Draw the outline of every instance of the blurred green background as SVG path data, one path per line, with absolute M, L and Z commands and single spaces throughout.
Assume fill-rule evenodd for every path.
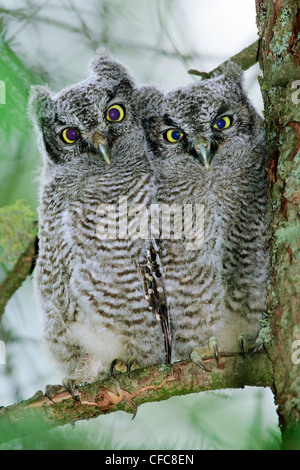
M 88 73 L 88 64 L 98 46 L 106 46 L 129 67 L 139 82 L 145 84 L 154 83 L 165 91 L 197 80 L 186 72 L 191 68 L 208 71 L 256 40 L 255 5 L 254 0 L 213 0 L 84 0 L 41 1 L 35 0 L 0 0 L 0 93 L 0 117 L 0 207 L 13 204 L 18 200 L 25 200 L 35 213 L 38 203 L 39 177 L 42 161 L 38 151 L 34 133 L 26 111 L 29 88 L 33 84 L 47 84 L 55 91 L 85 78 Z M 269 389 L 247 388 L 243 390 L 226 390 L 173 398 L 165 402 L 141 406 L 134 421 L 122 411 L 87 422 L 78 422 L 74 429 L 69 425 L 38 436 L 7 444 L 0 448 L 27 448 L 44 449 L 49 448 L 142 449 L 257 449 L 278 448 L 280 441 L 276 411 L 272 393 Z M 42 320 L 34 299 L 32 281 L 29 277 L 8 304 L 0 328 L 0 339 L 6 343 L 6 365 L 0 364 L 0 405 L 8 405 L 29 397 L 48 383 L 56 383 L 61 381 L 44 355 L 42 341 Z M 262 102 L 257 80 L 258 64 L 245 73 L 247 89 L 258 110 L 262 110 Z M 5 265 L 0 267 L 0 282 L 5 274 Z

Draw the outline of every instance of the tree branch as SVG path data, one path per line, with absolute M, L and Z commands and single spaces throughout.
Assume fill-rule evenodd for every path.
M 36 215 L 24 201 L 20 200 L 10 206 L 5 206 L 0 208 L 0 262 L 11 268 L 6 274 L 4 279 L 0 282 L 0 322 L 3 315 L 6 304 L 28 275 L 32 271 L 37 245 L 37 226 Z
M 0 322 L 4 313 L 6 305 L 8 301 L 22 284 L 28 275 L 32 270 L 33 261 L 36 253 L 36 238 L 33 238 L 29 243 L 27 247 L 17 261 L 12 269 L 7 274 L 3 280 L 0 284 Z
M 190 74 L 199 76 L 203 79 L 211 78 L 216 72 L 220 71 L 222 66 L 228 62 L 232 61 L 239 65 L 243 70 L 246 70 L 252 66 L 258 61 L 259 45 L 259 40 L 258 40 L 238 53 L 213 70 L 208 73 L 192 69 L 187 72 Z
M 54 403 L 40 391 L 30 399 L 11 406 L 0 408 L 0 443 L 4 442 L 33 433 L 38 433 L 56 426 L 96 417 L 100 415 L 122 410 L 135 415 L 138 406 L 144 403 L 165 400 L 173 396 L 195 393 L 207 390 L 214 390 L 230 388 L 242 388 L 246 386 L 272 386 L 272 369 L 270 361 L 264 352 L 253 356 L 246 354 L 244 358 L 239 355 L 225 357 L 221 357 L 217 367 L 214 359 L 210 358 L 204 362 L 213 370 L 210 374 L 191 362 L 179 362 L 174 364 L 171 369 L 165 366 L 154 366 L 133 371 L 130 378 L 124 373 L 101 382 L 96 382 L 78 387 L 78 401 L 71 397 L 68 391 L 62 391 L 53 397 Z

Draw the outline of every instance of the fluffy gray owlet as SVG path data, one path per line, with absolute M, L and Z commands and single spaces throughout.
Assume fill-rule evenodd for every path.
M 163 362 L 167 359 L 168 327 L 162 286 L 160 282 L 159 259 L 155 247 L 137 234 L 140 218 L 137 204 L 147 208 L 155 194 L 152 172 L 148 162 L 146 141 L 139 114 L 137 88 L 125 67 L 101 49 L 92 63 L 92 72 L 90 78 L 53 95 L 47 87 L 32 87 L 29 110 L 35 125 L 44 162 L 39 209 L 39 253 L 35 274 L 35 284 L 44 319 L 45 339 L 50 352 L 65 376 L 78 382 L 95 380 L 107 374 L 113 364 L 117 367 L 123 362 L 130 368 L 135 358 L 141 366 Z
M 265 168 L 265 137 L 262 120 L 249 101 L 242 84 L 242 71 L 234 63 L 229 63 L 220 75 L 168 93 L 155 113 L 150 109 L 146 123 L 148 138 L 154 154 L 154 165 L 157 171 L 158 199 L 161 204 L 167 204 L 173 213 L 173 239 L 165 240 L 166 250 L 163 260 L 165 272 L 165 287 L 170 309 L 172 336 L 173 361 L 189 358 L 190 353 L 195 361 L 203 365 L 201 357 L 214 354 L 217 360 L 220 353 L 242 352 L 255 346 L 265 308 L 268 257 L 265 238 L 267 205 L 267 174 Z

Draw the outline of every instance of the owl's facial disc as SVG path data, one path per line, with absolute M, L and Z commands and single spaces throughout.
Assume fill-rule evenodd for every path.
M 96 129 L 93 134 L 92 139 L 92 143 L 97 152 L 104 160 L 107 164 L 110 164 L 110 160 L 109 155 L 107 138 L 101 133 Z

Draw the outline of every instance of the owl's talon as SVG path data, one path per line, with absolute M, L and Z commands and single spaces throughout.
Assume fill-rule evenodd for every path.
M 45 390 L 44 396 L 45 396 L 53 403 L 55 403 L 54 399 L 52 398 L 56 395 L 64 391 L 65 391 L 65 387 L 59 384 L 55 385 L 46 385 Z
M 262 338 L 258 337 L 255 342 L 255 344 L 252 350 L 251 351 L 251 356 L 255 355 L 257 353 L 262 349 L 264 348 L 264 342 Z
M 209 340 L 209 345 L 214 354 L 217 364 L 218 366 L 219 362 L 219 357 L 218 342 L 216 337 L 211 337 Z
M 55 403 L 54 397 L 59 394 L 68 391 L 74 400 L 79 401 L 80 401 L 79 397 L 75 395 L 76 386 L 76 382 L 72 379 L 66 378 L 67 379 L 63 379 L 62 384 L 52 385 L 46 385 L 45 390 L 44 396 L 45 396 L 53 403 Z
M 51 394 L 50 394 L 46 392 L 45 392 L 44 396 L 46 396 L 54 405 L 55 403 L 55 402 L 52 397 Z
M 79 401 L 81 401 L 80 400 L 79 396 L 76 396 L 75 393 L 74 393 L 77 388 L 76 385 L 76 381 L 73 379 L 68 378 L 64 378 L 62 381 L 62 383 L 65 388 L 70 394 L 74 400 Z
M 121 359 L 117 358 L 113 360 L 110 367 L 110 374 L 113 375 L 114 375 L 115 372 L 120 373 L 128 372 L 127 371 L 127 365 L 125 361 Z
M 202 359 L 201 354 L 201 348 L 194 348 L 190 355 L 191 360 L 197 365 L 201 368 L 207 372 L 212 372 L 211 370 L 206 367 Z
M 238 342 L 240 353 L 244 359 L 245 356 L 245 352 L 247 348 L 247 342 L 246 337 L 242 334 L 241 333 L 238 337 Z
M 128 359 L 127 364 L 127 374 L 130 379 L 130 372 L 140 368 L 140 365 L 136 358 L 133 356 L 132 356 Z
M 137 414 L 138 408 L 138 407 L 134 401 L 132 401 L 132 404 L 134 408 L 133 417 L 132 415 L 132 420 L 134 420 Z
M 130 372 L 135 370 L 141 367 L 139 363 L 135 357 L 131 355 L 127 361 L 125 361 L 122 359 L 117 358 L 112 361 L 110 368 L 110 375 L 114 375 L 115 371 L 117 373 L 125 373 L 125 371 L 130 379 Z

